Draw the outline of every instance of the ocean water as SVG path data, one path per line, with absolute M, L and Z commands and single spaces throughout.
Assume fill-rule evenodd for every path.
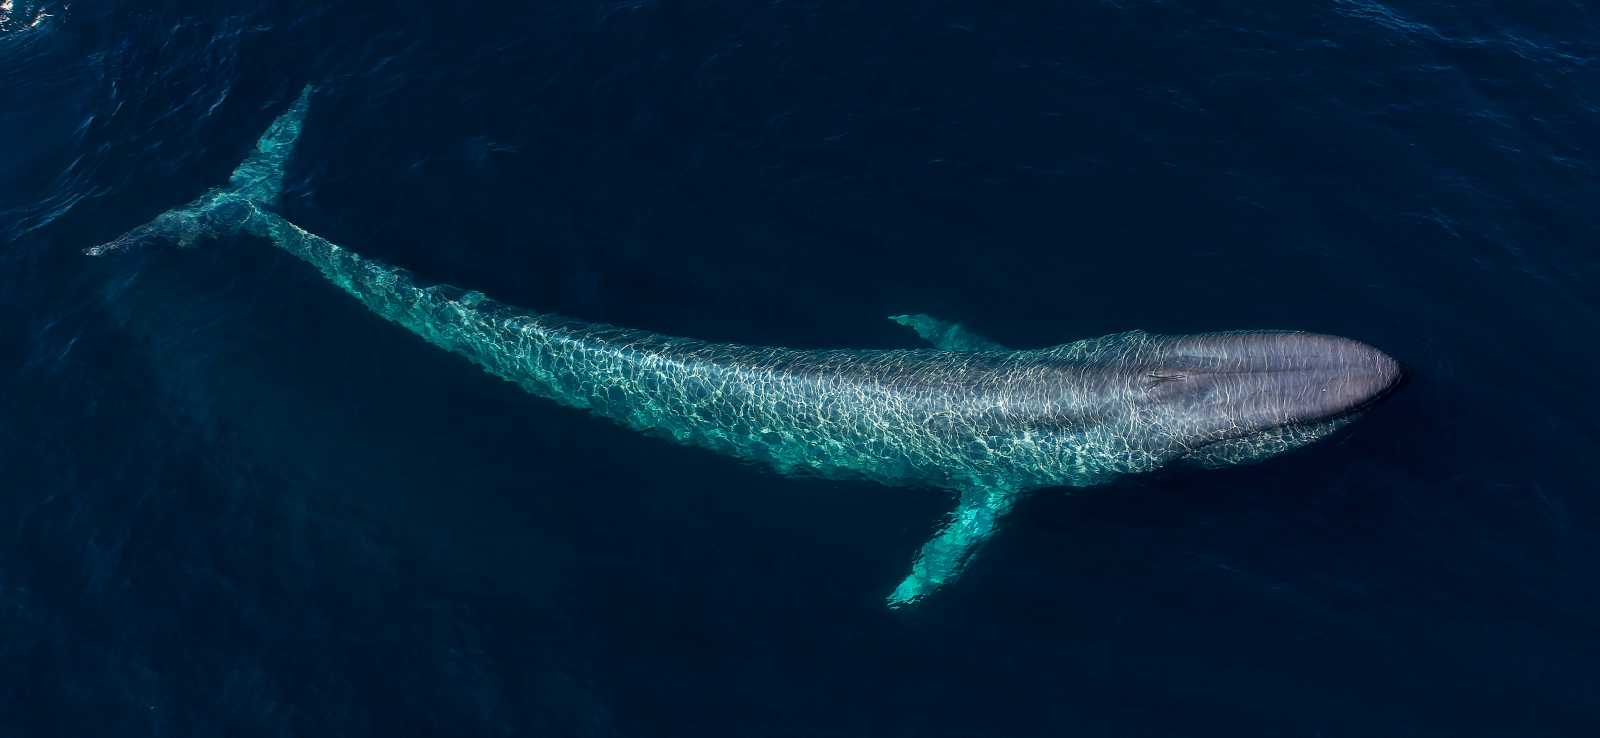
M 1064 2 L 585 2 L 508 3 L 0 0 L 0 736 L 1591 736 L 1600 734 L 1600 425 L 1600 7 L 1568 1 Z M 320 87 L 289 175 L 286 215 L 341 245 L 513 304 L 683 336 L 808 348 L 915 346 L 885 315 L 921 311 L 961 321 L 1012 346 L 1040 346 L 1134 328 L 1170 333 L 1270 326 L 1342 334 L 1380 346 L 1411 368 L 1409 386 L 1331 442 L 1259 466 L 1134 478 L 1073 494 L 1049 489 L 1025 501 L 958 584 L 911 611 L 889 612 L 881 600 L 952 503 L 938 491 L 795 479 L 635 434 L 537 399 L 378 320 L 287 255 L 249 237 L 93 259 L 80 253 L 224 181 L 259 132 L 309 82 Z

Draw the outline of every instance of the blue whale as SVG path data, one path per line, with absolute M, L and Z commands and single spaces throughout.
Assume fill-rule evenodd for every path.
M 715 343 L 593 323 L 511 307 L 474 291 L 422 282 L 403 269 L 377 262 L 306 231 L 277 214 L 285 162 L 293 151 L 313 90 L 309 86 L 268 129 L 227 184 L 87 252 L 99 256 L 158 238 L 187 245 L 237 231 L 260 237 L 303 260 L 377 315 L 537 395 L 673 440 L 768 465 L 778 472 L 950 490 L 959 497 L 955 510 L 915 556 L 910 572 L 887 596 L 890 607 L 909 606 L 955 580 L 1021 496 L 1040 488 L 1089 486 L 1178 464 L 1216 467 L 1254 462 L 1307 444 L 1337 431 L 1395 388 L 1404 374 L 1398 362 L 1368 345 L 1346 338 L 1291 331 L 1243 331 L 1174 336 L 1132 331 L 1037 349 L 1011 350 L 952 323 L 923 315 L 893 316 L 933 346 L 916 350 L 811 350 Z

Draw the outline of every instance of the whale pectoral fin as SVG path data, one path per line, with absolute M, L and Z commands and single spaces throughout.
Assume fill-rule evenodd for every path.
M 890 608 L 899 608 L 914 604 L 959 577 L 981 544 L 993 535 L 1000 519 L 1012 508 L 1017 491 L 1009 489 L 975 488 L 963 492 L 959 503 L 945 527 L 922 547 L 910 573 L 886 599 Z
M 889 319 L 909 328 L 935 347 L 943 350 L 976 352 L 983 351 L 1004 351 L 1009 349 L 969 330 L 960 324 L 943 320 L 924 314 L 891 315 Z

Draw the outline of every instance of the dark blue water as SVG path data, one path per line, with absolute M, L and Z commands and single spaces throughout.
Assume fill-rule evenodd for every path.
M 1600 432 L 1600 8 L 1556 1 L 1068 2 L 999 9 L 977 2 L 312 3 L 0 0 L 0 736 L 1595 736 L 1600 724 L 1600 494 L 1593 479 Z M 964 321 L 1010 345 L 1037 346 L 1135 328 L 1169 333 L 1275 326 L 1347 335 L 1384 348 L 1414 371 L 1407 389 L 1333 442 L 1256 467 L 1135 479 L 1076 495 L 1044 492 L 1026 502 L 957 587 L 904 614 L 881 602 L 951 503 L 937 492 L 795 479 L 644 437 L 538 400 L 376 319 L 286 255 L 248 237 L 92 260 L 79 253 L 223 181 L 265 124 L 308 82 L 320 86 L 291 175 L 286 215 L 337 243 L 510 303 L 684 336 L 803 347 L 913 346 L 886 314 L 921 311 Z

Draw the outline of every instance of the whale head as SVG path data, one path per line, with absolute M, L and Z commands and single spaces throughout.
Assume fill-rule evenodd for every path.
M 1342 337 L 1297 332 L 1261 331 L 1170 336 L 1147 336 L 1141 347 L 1122 356 L 1121 375 L 1126 378 L 1126 396 L 1144 430 L 1145 448 L 1157 458 L 1186 461 L 1206 466 L 1223 466 L 1256 461 L 1293 449 L 1333 433 L 1399 387 L 1406 375 L 1397 360 L 1366 344 Z

